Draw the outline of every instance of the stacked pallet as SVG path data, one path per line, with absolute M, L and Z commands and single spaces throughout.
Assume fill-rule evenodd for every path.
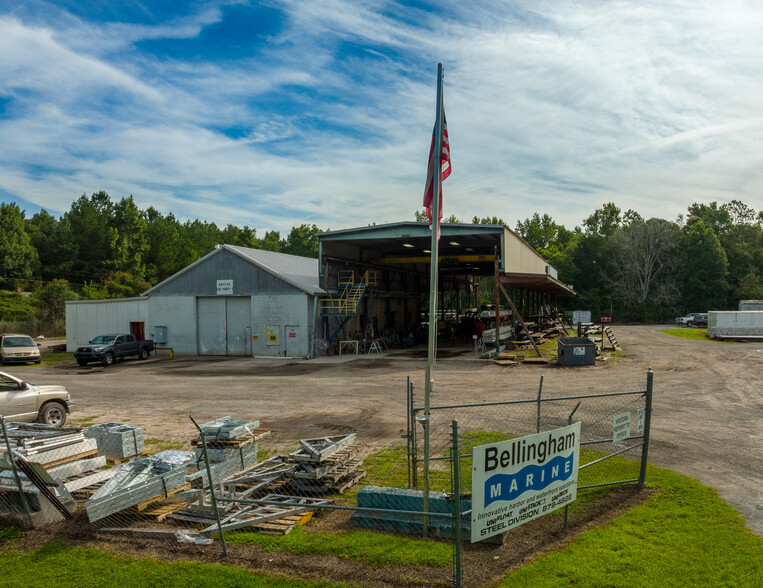
M 353 445 L 357 434 L 352 434 L 300 440 L 300 449 L 290 454 L 290 458 L 296 463 L 289 475 L 292 479 L 290 487 L 300 493 L 316 494 L 341 493 L 361 480 L 367 473 L 359 468 L 364 463 L 358 456 L 358 447 Z
M 206 455 L 209 460 L 213 483 L 219 483 L 235 473 L 248 468 L 257 462 L 258 440 L 270 434 L 270 430 L 259 427 L 259 421 L 252 421 L 233 418 L 229 416 L 205 423 L 200 426 L 206 443 Z M 199 471 L 189 476 L 189 481 L 196 485 L 200 483 L 203 488 L 209 486 L 204 458 L 204 442 L 199 438 L 193 438 L 190 443 L 194 446 Z
M 110 458 L 123 459 L 141 454 L 145 449 L 143 429 L 123 423 L 114 422 L 94 425 L 83 430 L 85 437 L 97 440 L 98 453 Z

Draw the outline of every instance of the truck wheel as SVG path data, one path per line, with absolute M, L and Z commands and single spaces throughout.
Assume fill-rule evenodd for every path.
M 149 358 L 150 354 L 149 350 L 146 348 L 142 348 L 139 354 L 139 358 L 142 360 L 146 360 Z
M 65 424 L 67 415 L 64 406 L 58 402 L 48 402 L 40 410 L 37 421 L 41 423 L 52 425 L 55 427 L 60 428 Z
M 104 356 L 102 360 L 103 365 L 107 367 L 113 365 L 113 364 L 115 360 L 114 354 L 110 352 L 109 352 L 104 355 Z

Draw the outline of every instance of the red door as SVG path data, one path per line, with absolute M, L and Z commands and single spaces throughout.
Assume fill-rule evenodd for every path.
M 145 338 L 144 322 L 130 322 L 130 332 L 134 335 L 136 339 L 140 340 L 144 340 Z

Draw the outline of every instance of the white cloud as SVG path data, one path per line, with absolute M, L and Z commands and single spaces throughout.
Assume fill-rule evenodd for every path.
M 447 2 L 439 12 L 427 14 L 386 2 L 330 2 L 273 2 L 270 8 L 283 8 L 284 26 L 251 58 L 221 62 L 158 57 L 140 52 L 137 43 L 144 39 L 194 38 L 225 15 L 218 5 L 156 25 L 86 22 L 61 12 L 60 23 L 25 20 L 23 15 L 0 17 L 0 96 L 11 97 L 0 125 L 0 188 L 39 205 L 63 211 L 80 193 L 106 189 L 115 198 L 132 193 L 138 203 L 180 216 L 285 231 L 303 221 L 334 228 L 410 219 L 420 205 L 434 110 L 436 60 L 446 64 L 445 100 L 455 171 L 444 187 L 446 216 L 501 216 L 512 224 L 538 210 L 572 226 L 608 200 L 646 215 L 673 218 L 694 201 L 740 199 L 761 208 L 763 173 L 756 150 L 763 137 L 761 8 L 754 4 L 631 2 L 545 2 L 473 5 Z M 347 43 L 358 50 L 346 54 Z

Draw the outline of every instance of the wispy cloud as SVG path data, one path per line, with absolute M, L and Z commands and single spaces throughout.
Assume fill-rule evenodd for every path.
M 179 216 L 284 230 L 303 221 L 333 228 L 409 219 L 420 206 L 434 109 L 436 61 L 446 64 L 445 100 L 455 171 L 445 186 L 445 212 L 464 218 L 499 215 L 511 223 L 538 210 L 573 225 L 606 200 L 651 216 L 674 217 L 694 201 L 741 199 L 760 208 L 763 177 L 756 150 L 763 139 L 762 9 L 753 3 L 590 2 L 438 3 L 438 8 L 382 1 L 291 1 L 211 4 L 171 13 L 143 10 L 130 13 L 114 2 L 105 16 L 75 13 L 44 2 L 13 5 L 0 20 L 0 137 L 0 191 L 54 211 L 64 211 L 79 194 L 105 189 L 115 198 L 132 193 L 138 202 Z M 237 19 L 247 19 L 247 27 L 233 27 Z

